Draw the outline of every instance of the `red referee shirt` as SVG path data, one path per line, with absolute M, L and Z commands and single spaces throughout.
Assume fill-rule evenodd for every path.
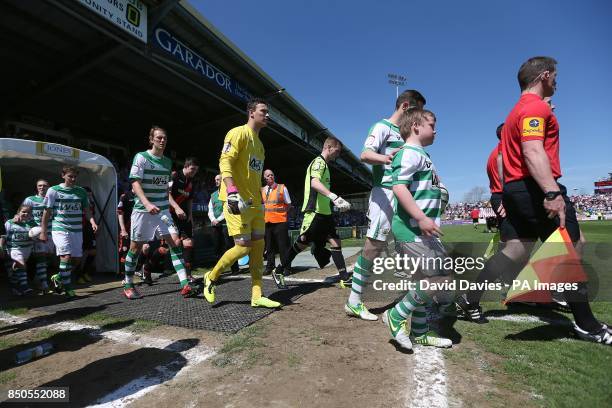
M 549 105 L 542 100 L 537 94 L 526 94 L 521 97 L 508 116 L 503 127 L 501 147 L 502 151 L 504 179 L 505 183 L 531 177 L 522 152 L 522 142 L 533 140 L 541 140 L 550 163 L 552 174 L 555 179 L 562 177 L 559 159 L 559 124 Z
M 490 189 L 491 193 L 502 193 L 502 188 L 501 181 L 498 170 L 497 159 L 501 146 L 501 141 L 492 151 L 488 159 L 486 169 L 490 184 Z

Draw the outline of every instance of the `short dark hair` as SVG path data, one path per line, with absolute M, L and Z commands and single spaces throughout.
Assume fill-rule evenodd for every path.
M 553 57 L 540 56 L 529 58 L 529 59 L 521 65 L 517 77 L 521 91 L 527 89 L 539 76 L 542 72 L 546 71 L 555 72 L 557 62 Z
M 194 165 L 194 166 L 198 166 L 200 165 L 198 159 L 195 157 L 187 157 L 185 160 L 183 167 L 188 167 Z
M 267 106 L 268 106 L 268 102 L 261 98 L 253 98 L 248 101 L 247 106 L 247 113 L 254 112 L 258 104 L 263 104 Z
M 498 139 L 501 140 L 501 135 L 502 129 L 504 125 L 504 123 L 499 124 L 496 130 L 496 134 Z
M 79 172 L 77 167 L 72 165 L 64 165 L 62 168 L 62 176 L 68 173 L 74 173 L 78 175 Z
M 420 102 L 423 106 L 427 103 L 425 99 L 421 93 L 415 90 L 406 90 L 401 93 L 398 97 L 396 101 L 395 110 L 399 109 L 402 103 L 408 103 L 411 108 L 417 107 Z

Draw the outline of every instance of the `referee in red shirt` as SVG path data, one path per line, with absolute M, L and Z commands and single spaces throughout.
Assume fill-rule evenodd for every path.
M 537 239 L 544 241 L 559 227 L 565 227 L 575 245 L 580 239 L 580 230 L 574 208 L 568 197 L 566 188 L 557 181 L 562 176 L 559 159 L 559 124 L 551 108 L 542 98 L 553 96 L 556 89 L 557 61 L 549 57 L 532 57 L 523 64 L 518 73 L 518 80 L 521 90 L 521 97 L 508 116 L 502 129 L 501 146 L 503 165 L 503 204 L 507 216 L 501 230 L 501 239 L 506 242 L 505 248 L 490 259 L 478 278 L 478 282 L 493 281 L 501 275 L 504 282 L 511 282 L 526 263 Z M 582 339 L 612 346 L 612 329 L 595 319 L 588 302 L 586 285 L 579 282 L 577 290 L 564 292 L 575 320 L 574 331 Z M 466 318 L 481 323 L 486 322 L 478 304 L 483 291 L 470 291 L 465 299 L 459 299 L 458 306 Z

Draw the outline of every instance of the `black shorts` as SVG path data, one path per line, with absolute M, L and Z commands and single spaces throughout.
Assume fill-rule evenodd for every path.
M 479 222 L 479 218 L 472 218 L 473 223 L 476 224 Z
M 526 239 L 535 240 L 540 239 L 544 242 L 559 226 L 559 218 L 549 219 L 543 205 L 544 193 L 538 185 L 532 178 L 510 182 L 505 184 L 503 192 L 503 204 L 507 215 L 501 229 L 501 239 L 505 241 L 512 239 Z M 577 242 L 580 237 L 580 230 L 575 210 L 567 195 L 566 187 L 558 183 L 559 187 L 566 205 L 565 216 L 565 225 L 569 235 L 573 242 Z
M 191 222 L 186 219 L 181 220 L 174 212 L 172 214 L 173 221 L 178 230 L 178 234 L 181 239 L 189 238 L 189 239 L 193 238 L 193 226 L 192 222 Z
M 92 228 L 90 223 L 86 221 L 83 225 L 83 244 L 82 249 L 85 250 L 89 250 L 96 249 L 96 242 L 95 235 Z
M 312 242 L 319 243 L 327 241 L 327 239 L 332 238 L 339 239 L 336 229 L 335 223 L 332 215 L 324 215 L 316 213 L 306 213 L 303 222 L 300 232 L 300 236 L 304 236 L 306 238 L 306 242 Z

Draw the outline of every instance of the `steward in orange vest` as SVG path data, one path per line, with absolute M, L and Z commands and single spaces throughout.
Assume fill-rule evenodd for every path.
M 289 249 L 288 223 L 287 225 L 288 213 L 291 202 L 288 191 L 284 185 L 275 183 L 274 173 L 268 169 L 264 171 L 264 179 L 266 184 L 261 190 L 264 207 L 266 255 L 267 262 L 266 267 L 266 273 L 270 273 L 275 267 L 275 253 L 278 251 L 283 258 Z
M 289 208 L 289 204 L 286 203 L 286 189 L 284 185 L 275 183 L 273 186 L 266 186 L 262 188 L 262 202 L 264 203 L 265 211 L 265 223 L 280 223 L 287 222 L 287 216 Z

